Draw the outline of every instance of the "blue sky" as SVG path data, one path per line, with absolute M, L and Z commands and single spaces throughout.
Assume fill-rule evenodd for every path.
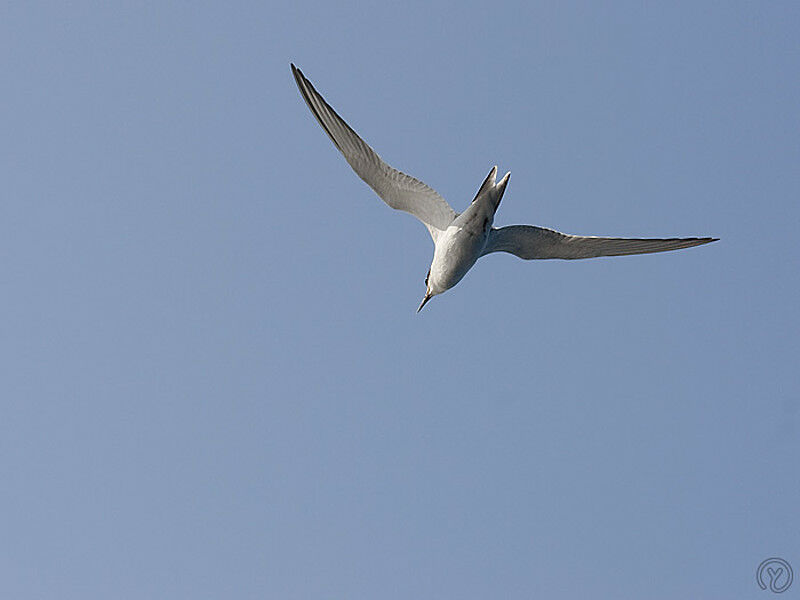
M 3 182 L 0 225 L 3 378 L 0 429 L 0 591 L 7 598 L 676 598 L 758 598 L 754 572 L 761 559 L 779 555 L 800 571 L 799 259 L 800 9 L 796 2 L 550 3 L 81 3 L 6 3 L 0 11 L 0 67 L 5 82 L 0 117 Z M 582 261 L 523 261 L 500 253 L 481 260 L 460 284 L 416 313 L 433 249 L 427 233 L 412 217 L 391 211 L 353 174 L 304 106 L 289 72 L 294 61 L 338 111 L 388 162 L 434 186 L 458 211 L 468 204 L 492 164 L 513 174 L 495 224 L 532 223 L 590 236 L 720 236 L 719 243 L 675 253 Z

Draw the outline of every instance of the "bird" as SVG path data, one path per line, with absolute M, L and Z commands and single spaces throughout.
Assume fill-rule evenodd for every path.
M 461 213 L 457 213 L 439 193 L 421 181 L 390 166 L 336 113 L 299 69 L 291 62 L 291 70 L 301 95 L 319 124 L 355 172 L 391 208 L 409 213 L 422 222 L 428 230 L 434 243 L 433 258 L 425 280 L 426 292 L 416 312 L 421 311 L 428 301 L 458 284 L 480 257 L 497 252 L 509 253 L 523 259 L 579 259 L 663 252 L 703 245 L 720 239 L 709 237 L 666 238 L 626 238 L 571 235 L 535 225 L 514 225 L 496 228 L 492 224 L 509 180 L 510 172 L 497 181 L 497 165 L 491 169 L 469 206 Z

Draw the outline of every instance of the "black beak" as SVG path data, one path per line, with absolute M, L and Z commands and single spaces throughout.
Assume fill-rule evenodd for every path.
M 420 311 L 425 305 L 432 297 L 433 295 L 429 292 L 431 291 L 426 291 L 426 293 L 422 301 L 417 310 L 417 313 L 421 312 Z

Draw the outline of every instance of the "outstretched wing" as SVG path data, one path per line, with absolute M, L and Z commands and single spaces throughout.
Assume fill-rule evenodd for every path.
M 692 247 L 718 240 L 710 237 L 642 239 L 576 236 L 541 227 L 526 225 L 515 225 L 491 230 L 483 255 L 495 252 L 507 252 L 524 259 L 580 259 L 604 256 L 616 256 L 662 252 Z
M 347 124 L 322 97 L 300 71 L 292 63 L 291 68 L 299 89 L 308 106 L 322 127 L 356 173 L 392 208 L 410 213 L 424 223 L 435 241 L 440 231 L 444 231 L 456 216 L 455 212 L 437 192 L 422 182 L 393 168 L 384 162 Z

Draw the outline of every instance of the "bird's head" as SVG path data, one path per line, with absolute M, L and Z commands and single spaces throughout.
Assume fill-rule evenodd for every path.
M 440 294 L 443 290 L 439 290 L 437 286 L 435 286 L 431 280 L 431 273 L 430 268 L 425 278 L 426 290 L 425 296 L 424 296 L 422 301 L 417 310 L 417 314 L 433 296 Z

